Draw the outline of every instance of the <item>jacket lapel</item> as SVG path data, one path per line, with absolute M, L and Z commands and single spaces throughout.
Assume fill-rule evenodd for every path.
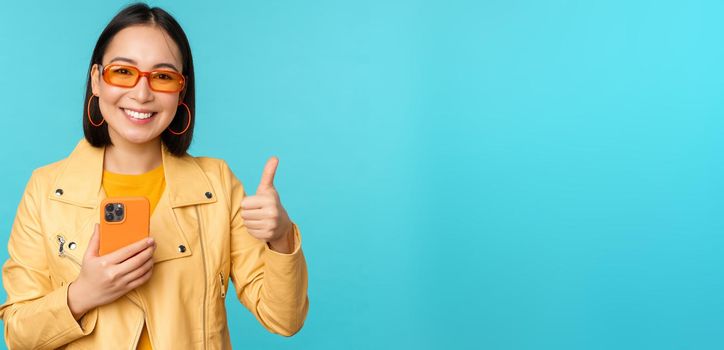
M 104 148 L 96 148 L 92 146 L 83 138 L 77 145 L 71 154 L 66 158 L 65 163 L 56 179 L 50 193 L 48 195 L 51 200 L 55 200 L 74 205 L 87 208 L 92 208 L 97 207 L 100 197 L 105 195 L 101 193 L 101 183 L 103 171 Z
M 162 155 L 166 187 L 151 217 L 150 228 L 150 235 L 156 240 L 157 248 L 154 255 L 155 262 L 159 262 L 192 255 L 190 240 L 195 241 L 199 231 L 196 211 L 185 207 L 216 202 L 215 192 L 207 176 L 193 158 L 187 154 L 181 157 L 174 156 L 162 144 Z M 52 200 L 80 207 L 93 209 L 89 220 L 81 220 L 90 224 L 80 226 L 75 238 L 78 243 L 83 242 L 83 247 L 70 253 L 81 262 L 83 253 L 92 233 L 93 224 L 99 222 L 100 218 L 99 204 L 107 196 L 102 187 L 102 181 L 105 147 L 95 148 L 83 138 L 66 160 L 58 175 L 48 196 Z

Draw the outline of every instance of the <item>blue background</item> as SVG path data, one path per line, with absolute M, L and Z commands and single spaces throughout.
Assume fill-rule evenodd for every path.
M 321 1 L 253 1 L 217 3 L 152 1 L 177 17 L 189 36 L 195 58 L 197 85 L 197 127 L 191 154 L 224 158 L 247 187 L 256 189 L 266 157 L 274 154 L 281 158 L 276 183 L 288 212 L 301 227 L 309 271 L 310 310 L 304 329 L 291 339 L 267 333 L 234 297 L 227 299 L 233 343 L 237 348 L 324 349 L 474 348 L 487 349 L 720 349 L 724 347 L 723 219 L 722 104 L 724 48 L 723 3 L 716 1 Z M 0 207 L 0 241 L 6 242 L 20 197 L 32 169 L 67 156 L 82 135 L 83 94 L 90 53 L 103 27 L 127 2 L 89 1 L 44 3 L 15 1 L 0 9 L 0 99 L 2 185 Z

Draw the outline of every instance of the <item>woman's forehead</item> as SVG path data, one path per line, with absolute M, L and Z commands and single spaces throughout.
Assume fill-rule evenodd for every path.
M 131 63 L 143 70 L 150 70 L 160 65 L 169 65 L 177 68 L 178 72 L 182 70 L 182 60 L 179 48 L 176 44 L 164 30 L 157 26 L 153 25 L 139 25 L 125 28 L 120 31 L 113 37 L 104 54 L 103 60 L 103 64 L 109 64 L 113 59 L 122 58 L 123 63 Z

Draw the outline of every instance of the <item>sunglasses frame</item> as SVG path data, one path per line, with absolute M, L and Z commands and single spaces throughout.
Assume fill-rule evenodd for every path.
M 181 92 L 185 89 L 187 77 L 178 72 L 170 70 L 162 70 L 142 71 L 138 68 L 132 65 L 116 64 L 110 64 L 106 65 L 98 64 L 101 68 L 101 75 L 106 83 L 113 86 L 127 88 L 132 88 L 137 85 L 141 78 L 146 77 L 148 80 L 149 89 L 156 92 L 173 93 Z M 172 75 L 178 75 L 181 79 L 181 85 L 178 90 L 168 91 L 154 89 L 150 81 L 151 74 L 162 73 Z M 121 67 L 133 69 L 138 72 L 135 82 L 130 86 L 115 84 L 109 81 L 106 74 L 112 67 Z

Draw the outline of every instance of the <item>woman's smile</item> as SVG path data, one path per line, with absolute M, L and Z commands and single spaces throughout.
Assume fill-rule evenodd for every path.
M 128 119 L 137 124 L 145 124 L 151 121 L 157 113 L 145 110 L 137 110 L 124 108 L 120 108 L 128 118 Z

